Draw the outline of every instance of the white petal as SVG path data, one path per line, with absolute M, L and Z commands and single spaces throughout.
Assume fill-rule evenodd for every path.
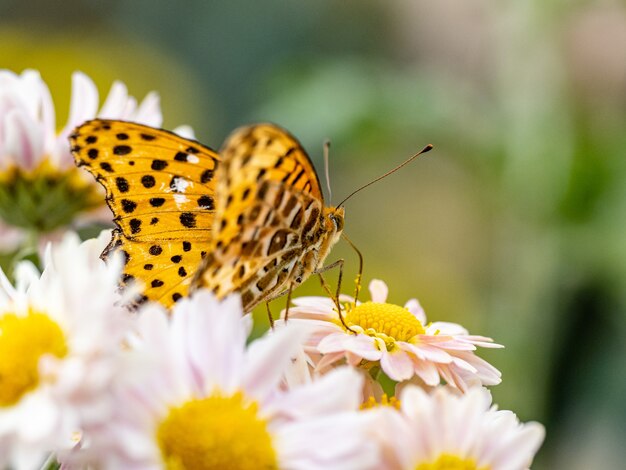
M 432 322 L 428 328 L 428 332 L 433 331 L 438 331 L 439 334 L 446 335 L 468 335 L 468 332 L 465 328 L 458 324 L 449 322 Z
M 214 295 L 207 290 L 201 289 L 194 293 L 192 297 L 183 299 L 175 305 L 173 316 L 176 325 L 179 312 L 187 319 L 185 325 L 181 325 L 181 334 L 177 335 L 178 341 L 177 349 L 184 350 L 188 349 L 191 363 L 206 382 L 204 386 L 207 392 L 216 386 L 226 392 L 232 391 L 239 386 L 243 372 L 242 368 L 247 331 L 241 320 L 242 312 L 240 296 L 236 295 L 229 296 L 219 302 Z M 189 349 L 187 348 L 186 342 L 190 342 Z
M 121 81 L 115 81 L 112 85 L 109 93 L 97 116 L 106 119 L 112 119 L 122 117 L 128 97 L 127 87 Z
M 182 125 L 177 127 L 172 131 L 176 134 L 184 138 L 189 139 L 195 139 L 195 133 L 192 127 L 188 125 Z
M 162 123 L 162 116 L 160 106 L 160 96 L 155 92 L 150 92 L 144 99 L 139 106 L 133 117 L 133 120 L 140 123 L 155 127 L 160 127 Z
M 420 322 L 422 325 L 426 325 L 427 319 L 426 315 L 424 310 L 417 299 L 411 299 L 405 304 L 405 308 L 411 312 Z
M 388 295 L 388 288 L 386 284 L 381 280 L 377 280 L 375 279 L 370 282 L 369 287 L 372 302 L 381 303 L 385 303 Z
M 308 334 L 307 330 L 294 325 L 283 328 L 275 331 L 249 345 L 246 354 L 246 361 L 244 369 L 244 389 L 253 396 L 262 399 L 273 389 L 275 388 L 283 376 L 292 358 L 297 356 Z
M 311 383 L 290 389 L 288 393 L 279 394 L 270 406 L 273 412 L 296 419 L 301 419 L 345 411 L 357 411 L 362 398 L 361 393 L 363 382 L 361 374 L 349 367 L 344 366 L 332 371 Z
M 11 157 L 18 166 L 26 170 L 33 170 L 40 162 L 43 157 L 43 135 L 40 124 L 36 122 L 24 112 L 19 109 L 12 109 L 4 118 L 3 127 L 4 125 L 3 133 L 5 137 L 4 147 L 5 157 Z
M 72 93 L 71 97 L 69 118 L 62 134 L 66 135 L 78 125 L 82 124 L 83 122 L 96 116 L 98 104 L 98 91 L 94 83 L 88 76 L 81 72 L 75 72 L 72 76 Z
M 278 458 L 283 468 L 294 468 L 306 470 L 359 470 L 380 469 L 381 459 L 380 451 L 376 443 L 371 441 L 365 432 L 370 420 L 365 414 L 356 412 L 339 414 L 314 420 L 290 423 L 281 427 L 275 438 Z
M 392 379 L 396 381 L 408 380 L 412 377 L 414 371 L 412 362 L 408 354 L 403 351 L 400 350 L 392 352 L 384 352 L 380 361 L 382 370 Z

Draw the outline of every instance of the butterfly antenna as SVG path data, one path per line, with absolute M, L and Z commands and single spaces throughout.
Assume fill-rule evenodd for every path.
M 419 152 L 413 155 L 396 167 L 375 179 L 360 187 L 347 196 L 337 207 L 341 207 L 346 201 L 359 192 L 364 189 L 377 182 L 394 173 L 421 155 L 428 152 L 433 149 L 433 144 L 429 144 Z
M 329 162 L 329 158 L 330 140 L 326 139 L 323 145 L 323 152 L 325 172 L 326 181 L 328 192 L 328 201 L 332 200 L 332 192 L 330 182 Z

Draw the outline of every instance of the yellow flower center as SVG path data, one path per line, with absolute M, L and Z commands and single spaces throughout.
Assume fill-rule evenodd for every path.
M 422 463 L 416 466 L 415 470 L 489 470 L 489 466 L 477 467 L 475 462 L 471 459 L 466 459 L 453 455 L 444 453 L 439 456 L 437 460 L 431 463 Z
M 241 392 L 228 397 L 216 395 L 201 399 L 191 400 L 178 407 L 170 408 L 168 416 L 158 426 L 156 437 L 166 468 L 175 470 L 190 469 L 204 470 L 234 468 L 244 470 L 262 469 L 266 470 L 278 468 L 275 452 L 272 445 L 272 439 L 267 428 L 267 421 L 258 416 L 258 406 L 255 402 L 245 403 Z
M 382 407 L 386 406 L 394 408 L 399 410 L 401 406 L 401 402 L 397 398 L 393 396 L 389 398 L 387 394 L 383 394 L 379 402 L 371 395 L 365 402 L 361 404 L 360 409 L 363 410 L 372 409 L 378 407 Z
M 419 320 L 409 311 L 405 308 L 397 305 L 386 303 L 377 303 L 369 301 L 361 304 L 353 308 L 346 313 L 345 318 L 346 324 L 352 327 L 357 327 L 357 331 L 373 336 L 380 337 L 387 343 L 397 341 L 403 341 L 407 342 L 412 338 L 419 334 L 424 334 L 425 330 Z
M 18 402 L 24 394 L 38 386 L 40 379 L 38 368 L 40 358 L 47 353 L 59 358 L 64 357 L 68 350 L 64 334 L 60 326 L 47 315 L 40 313 L 31 312 L 27 315 L 19 316 L 9 312 L 0 317 L 0 406 L 9 406 Z

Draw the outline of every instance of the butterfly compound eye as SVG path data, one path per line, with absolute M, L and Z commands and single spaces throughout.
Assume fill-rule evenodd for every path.
M 336 231 L 336 232 L 340 232 L 343 230 L 344 226 L 344 221 L 343 217 L 336 214 L 330 214 L 329 216 L 335 227 Z

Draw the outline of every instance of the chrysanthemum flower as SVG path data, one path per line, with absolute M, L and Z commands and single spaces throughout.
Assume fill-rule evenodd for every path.
M 293 300 L 295 306 L 289 309 L 289 322 L 307 325 L 313 332 L 306 344 L 306 349 L 315 364 L 316 370 L 322 372 L 332 365 L 345 360 L 350 364 L 368 370 L 378 365 L 391 379 L 399 382 L 416 378 L 428 386 L 438 386 L 442 379 L 449 385 L 463 391 L 473 384 L 494 385 L 500 382 L 500 372 L 473 352 L 479 347 L 502 348 L 490 338 L 470 334 L 458 324 L 443 322 L 426 323 L 426 315 L 416 299 L 411 299 L 403 306 L 386 303 L 388 289 L 384 282 L 375 280 L 370 283 L 371 301 L 355 304 L 352 298 L 342 296 L 342 312 L 345 323 L 351 331 L 347 330 L 340 320 L 334 301 L 324 297 L 301 297 Z
M 4 222 L 0 227 L 0 246 L 5 249 L 13 249 L 25 240 L 27 234 L 51 234 L 58 230 L 95 220 L 110 221 L 110 214 L 96 210 L 104 207 L 104 198 L 98 185 L 83 171 L 75 167 L 68 140 L 68 136 L 75 127 L 86 120 L 96 117 L 130 120 L 158 127 L 162 121 L 158 95 L 149 93 L 140 105 L 129 95 L 124 84 L 116 81 L 102 106 L 98 112 L 98 91 L 93 82 L 84 74 L 77 72 L 72 76 L 72 94 L 68 121 L 61 130 L 57 129 L 54 105 L 48 88 L 38 73 L 33 70 L 26 70 L 20 76 L 8 70 L 0 70 L 0 217 Z
M 122 261 L 115 256 L 107 265 L 97 257 L 110 238 L 108 234 L 81 244 L 77 236 L 68 233 L 62 243 L 46 251 L 44 272 L 40 275 L 30 262 L 20 263 L 16 270 L 16 287 L 12 286 L 0 270 L 0 468 L 38 468 L 50 452 L 70 447 L 74 436 L 85 426 L 96 425 L 106 420 L 111 412 L 108 390 L 118 367 L 119 346 L 128 328 L 127 312 L 115 305 L 119 298 L 116 292 Z
M 170 318 L 161 310 L 148 306 L 156 311 L 143 312 L 139 320 L 138 338 L 132 345 L 137 361 L 134 380 L 121 385 L 116 393 L 116 412 L 102 433 L 92 435 L 92 458 L 106 468 L 122 468 L 275 469 L 280 468 L 299 469 L 360 469 L 377 468 L 378 449 L 363 438 L 363 414 L 354 411 L 360 402 L 361 378 L 352 368 L 342 368 L 311 384 L 286 390 L 281 385 L 285 371 L 304 338 L 302 329 L 289 327 L 246 345 L 250 322 L 243 318 L 240 296 L 231 296 L 220 302 L 207 291 L 198 291 L 191 297 L 177 303 Z
M 445 387 L 439 387 L 429 394 L 422 389 L 412 385 L 406 387 L 401 394 L 399 411 L 388 407 L 379 414 L 378 427 L 373 430 L 382 444 L 387 458 L 385 468 L 396 470 L 521 470 L 529 467 L 544 438 L 545 431 L 541 424 L 534 422 L 521 424 L 514 413 L 507 411 L 498 411 L 496 407 L 491 407 L 491 396 L 488 390 L 476 386 L 463 395 L 455 394 Z

